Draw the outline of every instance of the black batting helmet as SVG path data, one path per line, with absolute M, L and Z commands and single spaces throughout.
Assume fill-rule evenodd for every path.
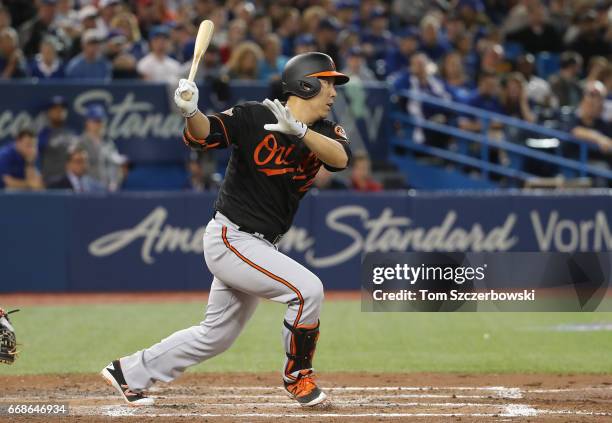
M 321 84 L 317 77 L 335 77 L 335 85 L 341 85 L 349 82 L 349 77 L 337 71 L 334 62 L 331 57 L 326 54 L 318 52 L 310 52 L 297 55 L 290 59 L 285 66 L 282 76 L 282 83 L 283 93 L 297 96 L 306 99 L 312 98 L 318 94 L 321 88 Z

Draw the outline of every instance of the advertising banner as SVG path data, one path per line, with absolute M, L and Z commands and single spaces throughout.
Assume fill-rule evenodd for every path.
M 612 197 L 609 190 L 582 194 L 482 193 L 417 194 L 406 192 L 367 194 L 344 192 L 309 194 L 303 201 L 292 228 L 280 241 L 278 248 L 316 273 L 323 281 L 327 289 L 352 290 L 361 288 L 360 265 L 366 253 L 419 252 L 493 253 L 498 252 L 556 252 L 567 253 L 612 251 Z M 202 246 L 203 231 L 213 214 L 214 194 L 168 193 L 123 193 L 112 195 L 28 194 L 0 194 L 1 224 L 0 291 L 72 291 L 197 290 L 208 289 L 212 278 L 203 261 Z

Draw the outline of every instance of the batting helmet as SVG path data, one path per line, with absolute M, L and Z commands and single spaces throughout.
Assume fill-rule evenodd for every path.
M 318 52 L 307 53 L 296 55 L 287 62 L 282 75 L 282 83 L 283 93 L 297 96 L 306 99 L 312 98 L 320 92 L 321 84 L 317 77 L 335 77 L 335 85 L 341 85 L 349 82 L 349 77 L 341 73 L 336 71 L 336 67 L 331 57 L 326 54 Z

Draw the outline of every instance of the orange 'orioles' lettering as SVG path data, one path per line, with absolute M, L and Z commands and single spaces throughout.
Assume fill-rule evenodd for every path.
M 283 146 L 279 146 L 273 134 L 268 134 L 257 146 L 254 151 L 253 157 L 256 164 L 260 166 L 263 166 L 269 163 L 274 159 L 274 163 L 277 165 L 289 165 L 293 163 L 287 160 L 289 156 L 295 147 L 292 145 L 287 148 Z M 264 155 L 262 158 L 262 151 Z
M 258 167 L 258 171 L 263 173 L 267 176 L 274 176 L 295 173 L 292 179 L 296 181 L 306 181 L 299 189 L 300 193 L 308 191 L 321 164 L 315 154 L 311 152 L 297 167 L 288 167 L 294 164 L 295 160 L 289 160 L 289 156 L 295 150 L 295 145 L 286 146 L 279 146 L 277 141 L 273 134 L 268 134 L 259 143 L 254 150 L 253 155 L 253 160 Z M 262 167 L 264 166 L 280 166 L 278 167 Z

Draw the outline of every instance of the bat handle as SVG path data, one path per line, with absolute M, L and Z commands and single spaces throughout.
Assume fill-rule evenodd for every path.
M 187 91 L 183 91 L 181 94 L 181 98 L 186 101 L 190 101 L 192 97 L 192 92 Z

